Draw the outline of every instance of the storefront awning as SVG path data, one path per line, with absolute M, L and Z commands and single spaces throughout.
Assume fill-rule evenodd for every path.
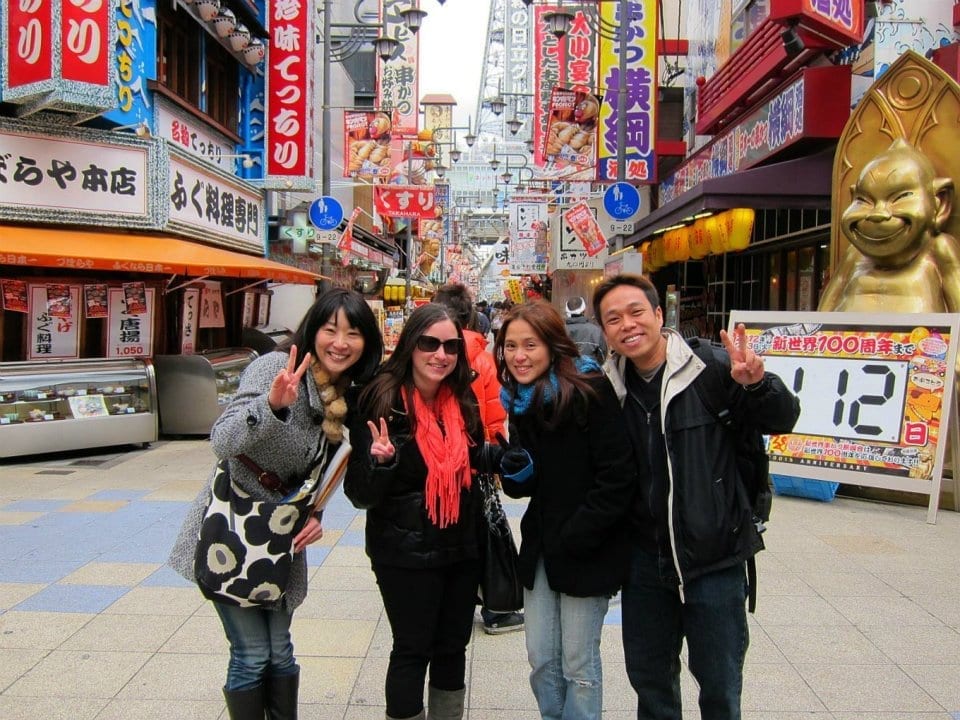
M 34 227 L 0 226 L 0 264 L 13 266 L 54 268 L 66 270 L 96 270 L 152 273 L 173 275 L 250 278 L 300 284 L 310 284 L 324 277 L 314 273 L 268 259 L 204 245 L 168 236 L 113 233 Z
M 645 240 L 658 231 L 681 223 L 700 213 L 740 207 L 759 209 L 801 209 L 806 208 L 829 209 L 831 200 L 832 171 L 834 150 L 830 149 L 809 156 L 772 164 L 705 180 L 637 222 L 625 245 L 635 245 Z

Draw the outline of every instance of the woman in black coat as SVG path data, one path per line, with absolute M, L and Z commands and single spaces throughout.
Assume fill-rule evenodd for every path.
M 580 357 L 577 348 L 566 332 L 562 318 L 549 304 L 539 301 L 516 306 L 506 315 L 494 349 L 506 407 L 510 418 L 510 444 L 501 461 L 504 492 L 513 497 L 531 497 L 521 523 L 520 575 L 525 587 L 526 645 L 532 669 L 530 680 L 542 717 L 587 720 L 602 716 L 602 671 L 600 659 L 600 635 L 610 596 L 619 590 L 628 568 L 627 515 L 637 486 L 635 465 L 615 394 L 594 359 Z
M 465 653 L 471 634 L 480 572 L 478 541 L 481 494 L 470 473 L 484 455 L 484 433 L 475 396 L 470 388 L 472 377 L 460 325 L 451 309 L 433 302 L 414 311 L 405 324 L 395 351 L 361 395 L 351 434 L 354 449 L 343 487 L 354 506 L 366 509 L 366 545 L 394 637 L 385 685 L 387 719 L 424 718 L 423 693 L 429 666 L 428 702 L 431 720 L 459 720 L 463 714 L 465 689 Z

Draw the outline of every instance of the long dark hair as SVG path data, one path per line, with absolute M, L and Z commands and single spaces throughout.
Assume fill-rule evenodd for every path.
M 289 353 L 291 345 L 296 344 L 300 358 L 307 352 L 315 353 L 315 340 L 318 331 L 342 309 L 350 326 L 360 331 L 364 341 L 364 349 L 358 361 L 343 373 L 355 383 L 362 384 L 371 378 L 382 360 L 383 350 L 383 341 L 376 318 L 363 296 L 352 290 L 335 288 L 322 293 L 307 311 L 291 339 L 283 343 L 279 349 Z
M 565 324 L 559 313 L 546 301 L 538 300 L 514 306 L 504 315 L 502 327 L 497 334 L 493 352 L 500 381 L 512 398 L 517 394 L 518 384 L 507 367 L 504 357 L 504 346 L 508 328 L 513 321 L 520 320 L 527 322 L 543 343 L 547 346 L 551 359 L 550 369 L 556 376 L 557 388 L 549 404 L 544 401 L 544 390 L 551 385 L 550 372 L 546 372 L 534 381 L 531 416 L 537 419 L 546 427 L 552 429 L 565 419 L 571 411 L 580 412 L 580 407 L 574 403 L 581 403 L 595 394 L 588 379 L 589 375 L 581 373 L 575 363 L 579 355 L 578 348 L 566 331 Z
M 460 341 L 456 366 L 453 372 L 444 379 L 442 383 L 449 386 L 459 403 L 468 431 L 473 435 L 479 427 L 479 410 L 471 389 L 472 375 L 460 324 L 454 311 L 440 303 L 429 303 L 414 310 L 407 320 L 399 338 L 396 348 L 361 394 L 359 401 L 362 416 L 375 421 L 381 417 L 386 418 L 394 407 L 399 407 L 401 388 L 406 388 L 409 395 L 414 389 L 412 360 L 418 339 L 436 323 L 447 320 L 453 323 Z M 416 417 L 410 412 L 411 432 L 415 432 Z

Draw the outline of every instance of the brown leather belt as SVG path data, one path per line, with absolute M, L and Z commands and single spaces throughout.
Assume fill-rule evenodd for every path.
M 258 464 L 246 455 L 241 454 L 236 456 L 239 461 L 254 473 L 255 473 L 260 484 L 265 488 L 272 491 L 279 491 L 283 486 L 282 480 L 273 472 L 263 470 Z

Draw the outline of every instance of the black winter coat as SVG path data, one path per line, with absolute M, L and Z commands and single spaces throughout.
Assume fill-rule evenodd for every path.
M 433 524 L 427 513 L 424 496 L 427 468 L 411 430 L 406 411 L 395 406 L 387 419 L 389 436 L 396 450 L 394 462 L 378 466 L 370 455 L 372 439 L 365 417 L 354 416 L 351 423 L 351 440 L 353 449 L 344 483 L 344 491 L 355 507 L 366 510 L 366 553 L 374 562 L 406 568 L 425 568 L 438 567 L 479 557 L 478 537 L 483 495 L 475 481 L 470 488 L 461 490 L 459 518 L 457 523 L 442 529 Z M 470 450 L 471 466 L 476 468 L 483 453 L 484 441 L 482 426 L 478 419 L 475 423 L 478 433 L 472 436 L 473 446 Z
M 638 485 L 636 468 L 617 397 L 605 377 L 598 376 L 593 383 L 597 395 L 588 400 L 584 412 L 574 413 L 554 430 L 547 430 L 531 415 L 510 415 L 510 441 L 524 447 L 533 458 L 534 475 L 522 484 L 503 479 L 503 490 L 511 497 L 531 497 L 521 522 L 520 575 L 524 585 L 532 590 L 538 560 L 542 557 L 550 586 L 554 591 L 577 597 L 611 596 L 620 589 L 628 570 L 629 552 L 627 517 Z

